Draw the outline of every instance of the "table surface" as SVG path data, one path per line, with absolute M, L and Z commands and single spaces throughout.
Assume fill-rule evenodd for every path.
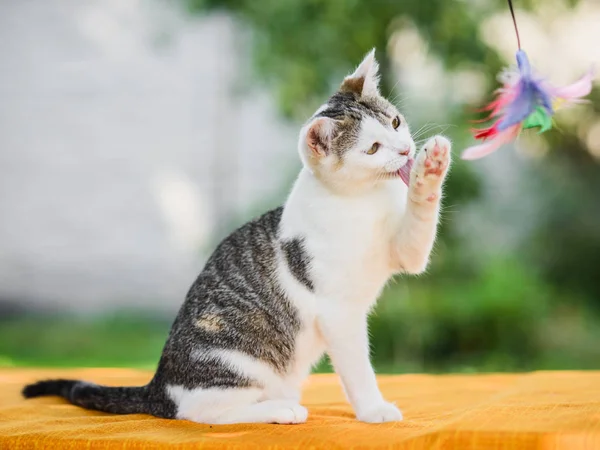
M 366 424 L 356 421 L 335 375 L 314 375 L 307 381 L 302 402 L 309 410 L 308 423 L 299 425 L 250 424 L 210 426 L 185 421 L 159 419 L 144 415 L 113 415 L 84 410 L 55 397 L 25 400 L 20 397 L 21 386 L 35 380 L 55 377 L 83 379 L 109 385 L 142 385 L 150 379 L 152 373 L 127 369 L 56 369 L 0 369 L 0 449 L 79 449 L 156 449 L 160 448 L 195 449 L 241 449 L 252 448 L 293 449 L 303 448 L 320 449 L 450 449 L 553 449 L 557 450 L 600 449 L 600 372 L 538 372 L 523 374 L 439 375 L 411 375 L 379 376 L 380 387 L 388 400 L 395 401 L 404 413 L 405 421 L 385 424 Z

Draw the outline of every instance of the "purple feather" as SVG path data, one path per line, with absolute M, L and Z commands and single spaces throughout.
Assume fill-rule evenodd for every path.
M 518 49 L 516 56 L 518 67 L 522 77 L 531 78 L 531 67 L 527 56 L 524 51 Z
M 550 95 L 543 86 L 542 81 L 533 77 L 530 64 L 526 55 L 521 49 L 516 54 L 520 78 L 515 87 L 517 94 L 512 102 L 507 106 L 505 115 L 498 125 L 498 130 L 502 131 L 525 120 L 538 106 L 544 107 L 549 115 L 553 114 Z

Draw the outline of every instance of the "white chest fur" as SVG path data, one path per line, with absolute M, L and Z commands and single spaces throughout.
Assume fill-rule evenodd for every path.
M 303 237 L 305 247 L 311 258 L 310 275 L 314 281 L 316 294 L 321 298 L 331 298 L 371 306 L 392 272 L 390 261 L 390 242 L 397 229 L 406 205 L 406 188 L 400 180 L 391 180 L 366 193 L 339 196 L 324 188 L 307 169 L 303 169 L 286 204 L 282 220 L 282 238 Z
M 296 343 L 296 351 L 289 375 L 292 385 L 306 378 L 311 367 L 325 350 L 325 343 L 317 325 L 317 318 L 331 301 L 341 302 L 363 314 L 374 304 L 381 290 L 392 273 L 390 262 L 390 243 L 405 209 L 406 189 L 400 180 L 386 182 L 370 192 L 355 196 L 338 196 L 321 186 L 308 170 L 303 169 L 286 203 L 282 219 L 281 239 L 303 238 L 303 244 L 311 259 L 310 273 L 315 289 L 311 292 L 293 277 L 281 262 L 280 279 L 290 299 L 298 309 L 303 326 Z

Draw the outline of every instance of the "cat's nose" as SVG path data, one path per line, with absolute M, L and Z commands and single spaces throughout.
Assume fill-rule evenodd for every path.
M 410 150 L 410 146 L 409 145 L 405 145 L 398 148 L 398 153 L 401 155 L 406 156 L 409 154 Z

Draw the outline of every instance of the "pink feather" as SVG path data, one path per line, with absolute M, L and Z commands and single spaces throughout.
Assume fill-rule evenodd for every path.
M 552 96 L 568 100 L 574 100 L 589 95 L 592 90 L 592 83 L 595 77 L 594 69 L 593 69 L 577 81 L 569 85 L 557 88 L 550 88 L 549 90 Z
M 469 160 L 479 159 L 495 151 L 501 146 L 514 140 L 518 135 L 521 129 L 521 124 L 517 124 L 503 131 L 496 134 L 493 139 L 490 139 L 481 144 L 470 147 L 465 150 L 462 155 L 462 159 Z

